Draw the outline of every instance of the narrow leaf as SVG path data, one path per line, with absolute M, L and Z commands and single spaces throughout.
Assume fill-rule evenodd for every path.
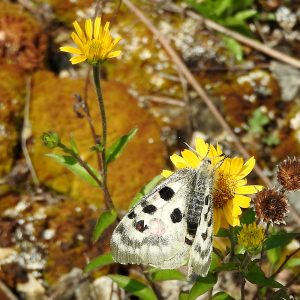
M 216 293 L 214 296 L 213 294 L 212 300 L 235 300 L 235 299 L 226 293 L 224 292 L 220 292 Z
M 113 254 L 109 253 L 97 257 L 87 264 L 84 270 L 85 273 L 90 272 L 98 268 L 99 268 L 115 263 L 112 257 L 112 255 Z
M 120 287 L 143 300 L 158 300 L 154 292 L 151 288 L 144 284 L 138 281 L 122 275 L 110 275 L 109 277 L 115 282 L 117 283 L 119 287 Z
M 283 287 L 280 283 L 271 278 L 267 278 L 262 270 L 254 263 L 253 263 L 249 270 L 249 271 L 244 274 L 245 278 L 250 282 L 254 284 L 261 285 L 265 287 L 275 288 L 279 288 Z
M 157 281 L 175 280 L 183 280 L 183 282 L 186 278 L 180 271 L 176 270 L 159 270 L 157 271 L 152 273 L 151 276 L 152 280 Z
M 119 157 L 122 152 L 131 139 L 136 135 L 138 129 L 137 128 L 133 128 L 128 134 L 121 137 L 116 141 L 113 144 L 107 151 L 106 161 L 108 165 L 110 163 Z
M 62 165 L 68 169 L 73 173 L 88 183 L 93 186 L 97 186 L 98 188 L 98 184 L 94 178 L 87 172 L 85 168 L 84 168 L 79 164 L 75 158 L 69 155 L 63 155 L 51 153 L 45 155 L 53 159 L 58 163 Z M 87 164 L 95 175 L 96 176 L 97 176 L 100 181 L 102 180 L 100 176 L 95 169 L 91 166 Z
M 267 250 L 278 247 L 281 247 L 287 245 L 290 241 L 299 236 L 300 236 L 300 233 L 286 233 L 282 234 L 272 235 L 264 242 L 264 249 Z
M 198 296 L 202 295 L 211 289 L 217 281 L 217 280 L 216 276 L 210 273 L 205 277 L 198 277 L 196 282 L 193 286 L 190 292 L 188 300 L 193 300 L 197 299 Z
M 163 177 L 161 175 L 157 175 L 145 185 L 142 188 L 134 197 L 130 203 L 129 205 L 129 209 L 139 202 L 139 200 L 140 200 L 147 194 L 161 181 Z
M 72 133 L 70 137 L 70 141 L 71 149 L 72 149 L 74 153 L 78 154 L 79 152 L 77 144 L 73 135 Z
M 189 294 L 184 292 L 181 292 L 179 295 L 179 300 L 188 300 Z
M 219 237 L 230 237 L 230 233 L 229 229 L 221 228 L 220 228 L 216 236 Z
M 230 262 L 229 263 L 225 263 L 219 266 L 214 269 L 215 272 L 227 271 L 231 271 L 238 270 L 240 265 L 240 263 Z
M 241 44 L 234 39 L 226 36 L 224 36 L 223 39 L 225 44 L 227 48 L 233 55 L 237 61 L 241 62 L 243 59 L 243 50 Z
M 255 220 L 255 213 L 253 209 L 251 208 L 247 208 L 249 209 L 244 210 L 241 216 L 240 220 L 242 224 L 252 224 Z
M 92 238 L 93 242 L 96 242 L 102 234 L 104 231 L 106 229 L 112 224 L 114 223 L 117 217 L 117 212 L 114 210 L 110 210 L 102 213 L 98 219 L 95 227 L 93 231 Z

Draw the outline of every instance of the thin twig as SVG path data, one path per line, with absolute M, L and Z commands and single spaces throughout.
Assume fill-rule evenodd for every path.
M 241 300 L 245 300 L 245 287 L 246 281 L 244 277 L 242 277 L 241 288 Z
M 300 247 L 298 248 L 288 255 L 287 255 L 285 259 L 279 267 L 271 276 L 271 278 L 274 278 L 281 272 L 285 265 L 291 257 L 292 257 L 300 251 Z
M 206 92 L 192 74 L 184 63 L 179 56 L 171 46 L 169 40 L 158 30 L 154 26 L 150 20 L 143 14 L 141 10 L 134 5 L 130 0 L 123 0 L 123 3 L 140 19 L 157 38 L 166 51 L 185 77 L 186 79 L 198 94 L 200 96 L 216 119 L 223 128 L 230 136 L 237 149 L 247 160 L 251 156 L 240 141 L 238 137 L 233 131 L 217 108 L 212 101 Z M 254 167 L 254 170 L 256 173 L 267 186 L 271 187 L 272 185 L 270 180 L 264 173 L 257 163 Z M 291 204 L 291 212 L 296 222 L 300 223 L 300 217 L 297 213 L 294 207 Z
M 169 98 L 170 97 L 165 97 L 150 95 L 146 95 L 141 97 L 144 100 L 159 103 L 166 104 L 174 106 L 184 107 L 187 105 L 184 102 L 177 99 Z
M 27 148 L 27 140 L 31 134 L 31 126 L 29 118 L 30 107 L 31 93 L 31 86 L 32 78 L 28 76 L 26 83 L 26 93 L 25 102 L 24 115 L 22 131 L 21 136 L 21 145 L 25 160 L 30 172 L 34 185 L 38 187 L 40 183 L 33 165 L 30 156 L 29 152 Z
M 172 3 L 172 4 L 168 3 L 165 7 L 165 9 L 172 9 L 172 5 L 177 11 L 186 12 L 184 13 L 194 19 L 199 21 L 207 27 L 225 35 L 229 36 L 242 43 L 254 49 L 263 53 L 268 56 L 290 65 L 297 68 L 300 68 L 300 60 L 293 57 L 287 55 L 269 47 L 253 39 L 245 37 L 245 36 L 227 28 L 190 10 L 185 10 L 177 5 Z
M 288 288 L 289 287 L 297 281 L 300 277 L 300 273 L 299 273 L 289 281 L 286 283 L 285 288 Z

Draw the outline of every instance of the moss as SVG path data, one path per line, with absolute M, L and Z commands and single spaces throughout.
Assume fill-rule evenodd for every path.
M 88 150 L 93 144 L 87 121 L 83 118 L 76 118 L 72 108 L 74 103 L 73 93 L 83 93 L 84 80 L 60 79 L 48 72 L 38 72 L 33 79 L 33 85 L 30 117 L 34 142 L 31 148 L 32 159 L 39 178 L 42 182 L 58 191 L 71 195 L 75 200 L 102 205 L 102 192 L 97 188 L 89 186 L 84 182 L 73 175 L 67 170 L 59 166 L 50 159 L 43 155 L 50 151 L 41 144 L 40 137 L 43 132 L 51 130 L 56 131 L 61 135 L 63 141 L 67 142 L 72 132 L 77 140 L 82 157 L 86 159 L 96 167 L 95 154 Z M 138 134 L 129 144 L 119 159 L 109 165 L 109 187 L 112 197 L 118 208 L 126 209 L 129 202 L 142 185 L 161 172 L 164 164 L 165 147 L 161 141 L 159 129 L 153 119 L 148 112 L 137 106 L 137 101 L 128 94 L 126 86 L 115 82 L 103 82 L 103 91 L 107 113 L 108 125 L 108 145 L 122 135 L 127 134 L 134 126 L 139 128 Z M 88 99 L 92 115 L 97 128 L 100 133 L 99 108 L 91 85 Z
M 27 70 L 31 70 L 42 66 L 47 48 L 47 41 L 46 36 L 43 32 L 42 26 L 31 16 L 28 13 L 24 12 L 22 6 L 10 3 L 2 2 L 0 5 L 0 30 L 2 38 L 0 40 L 0 62 L 4 62 L 18 65 L 21 68 Z
M 25 88 L 25 79 L 24 74 L 17 66 L 11 65 L 6 65 L 2 64 L 0 67 L 0 176 L 4 175 L 10 171 L 14 158 L 14 149 L 18 141 L 18 130 L 20 126 L 24 102 Z

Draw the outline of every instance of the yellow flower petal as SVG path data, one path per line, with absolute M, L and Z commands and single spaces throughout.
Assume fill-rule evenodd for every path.
M 234 200 L 231 200 L 232 209 L 232 213 L 233 217 L 239 217 L 237 216 L 241 215 L 242 211 L 240 207 L 237 203 L 234 202 Z
M 66 52 L 74 54 L 81 54 L 82 52 L 80 49 L 68 46 L 66 46 L 58 48 L 61 50 L 59 51 Z
M 173 174 L 175 172 L 173 172 L 169 170 L 163 170 L 161 173 L 161 175 L 165 178 L 167 178 Z
M 112 47 L 116 46 L 119 42 L 121 39 L 121 37 L 118 37 L 114 39 L 112 43 Z
M 238 204 L 240 207 L 244 208 L 248 208 L 250 206 L 251 198 L 243 195 L 235 195 L 234 200 L 233 198 L 234 203 Z
M 236 186 L 237 187 L 242 186 L 247 184 L 247 180 L 245 179 L 240 179 L 238 180 L 237 180 L 235 184 Z
M 171 162 L 173 163 L 175 167 L 179 169 L 188 167 L 188 166 L 185 160 L 180 156 L 176 154 L 173 154 L 170 158 Z
M 96 18 L 94 22 L 94 38 L 97 39 L 98 39 L 100 33 L 101 23 L 101 19 L 100 17 L 96 17 Z
M 86 60 L 87 58 L 84 56 L 74 56 L 76 57 L 72 57 L 70 60 L 72 64 L 77 64 L 82 62 Z
M 239 218 L 233 218 L 231 226 L 236 227 L 234 226 L 239 226 L 240 225 L 240 221 Z
M 73 25 L 78 36 L 80 40 L 84 43 L 86 42 L 86 38 L 85 35 L 77 21 L 73 22 Z
M 204 140 L 200 138 L 196 138 L 196 143 L 195 141 L 196 147 L 196 151 L 202 159 L 208 156 L 209 152 L 209 147 L 207 143 L 206 144 Z
M 230 174 L 235 175 L 235 174 L 239 174 L 243 167 L 244 162 L 243 158 L 237 157 L 233 157 L 235 158 L 231 159 Z
M 199 166 L 200 162 L 200 161 L 196 154 L 189 150 L 185 150 L 181 152 L 181 154 L 183 158 L 189 166 L 195 168 Z
M 72 32 L 71 37 L 75 43 L 79 48 L 82 52 L 83 50 L 83 44 L 79 37 L 78 36 L 75 32 Z
M 89 41 L 90 40 L 93 38 L 93 26 L 92 21 L 93 20 L 90 19 L 86 20 L 85 25 L 85 29 L 86 35 Z
M 240 178 L 242 178 L 248 175 L 253 169 L 255 165 L 255 158 L 253 157 L 251 157 L 244 165 L 240 173 L 238 174 Z
M 252 194 L 256 193 L 264 188 L 263 186 L 257 185 L 247 185 L 243 186 L 237 187 L 235 192 L 238 194 L 242 194 L 240 195 L 247 194 Z
M 107 55 L 107 58 L 111 58 L 119 56 L 122 52 L 119 50 L 111 52 Z
M 224 204 L 223 211 L 224 215 L 226 219 L 226 220 L 228 223 L 229 224 L 233 226 L 232 223 L 233 225 L 233 220 L 234 218 L 232 214 L 232 210 L 230 206 L 229 204 L 228 206 L 228 202 L 225 206 Z

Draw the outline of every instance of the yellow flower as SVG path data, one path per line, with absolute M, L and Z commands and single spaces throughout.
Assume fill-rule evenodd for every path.
M 244 178 L 253 170 L 255 164 L 255 160 L 252 156 L 245 164 L 243 158 L 236 157 L 232 159 L 230 158 L 225 158 L 219 144 L 215 149 L 215 147 L 206 143 L 202 139 L 198 138 L 196 140 L 196 154 L 190 150 L 185 150 L 181 152 L 181 156 L 174 154 L 170 158 L 177 169 L 189 167 L 197 168 L 205 157 L 210 159 L 213 167 L 216 167 L 214 178 L 213 195 L 214 217 L 214 233 L 216 234 L 221 226 L 221 224 L 235 226 L 240 225 L 239 217 L 242 212 L 241 208 L 246 208 L 250 206 L 251 199 L 245 195 L 255 194 L 264 187 L 257 185 L 246 185 L 248 181 Z M 162 176 L 166 177 L 170 176 L 173 172 L 164 169 Z
M 93 25 L 91 18 L 85 21 L 85 31 L 81 29 L 81 27 L 76 20 L 73 24 L 76 32 L 72 32 L 71 36 L 73 40 L 77 47 L 73 47 L 69 46 L 60 47 L 60 51 L 71 53 L 77 55 L 70 59 L 72 64 L 77 64 L 86 61 L 90 64 L 94 65 L 104 61 L 109 58 L 113 58 L 119 56 L 122 52 L 119 50 L 114 50 L 117 44 L 121 38 L 112 39 L 111 35 L 109 31 L 109 27 L 110 23 L 106 22 L 104 29 L 101 25 L 101 18 L 97 17 L 96 18 Z
M 253 224 L 245 225 L 243 225 L 242 229 L 238 235 L 238 244 L 248 251 L 253 251 L 257 249 L 262 246 L 262 244 L 265 238 L 264 232 L 264 228 L 261 226 L 256 226 L 258 225 L 254 222 Z

